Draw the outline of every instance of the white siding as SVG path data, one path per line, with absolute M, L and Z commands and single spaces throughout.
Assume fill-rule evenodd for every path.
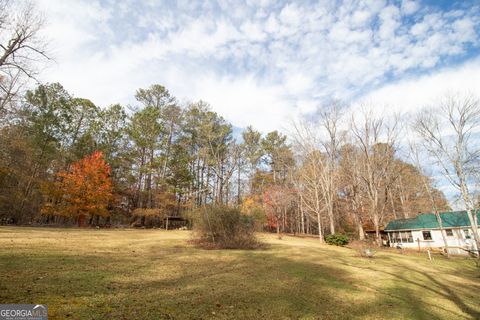
M 405 237 L 400 237 L 401 241 L 401 247 L 406 248 L 418 248 L 419 244 L 421 248 L 440 248 L 444 247 L 444 242 L 440 230 L 430 230 L 427 229 L 423 230 L 413 230 L 411 231 L 413 242 L 403 241 Z M 449 236 L 447 234 L 447 242 L 449 247 L 459 247 L 467 249 L 475 249 L 476 247 L 471 234 L 473 229 L 465 227 L 466 228 L 456 228 L 452 229 L 453 235 Z M 430 231 L 431 236 L 433 240 L 424 240 L 423 235 L 423 231 Z M 453 253 L 463 254 L 467 254 L 467 251 L 460 249 L 453 249 L 449 250 Z M 390 241 L 390 246 L 395 247 L 399 245 L 399 243 Z M 467 239 L 465 232 L 468 228 L 470 235 L 471 239 Z M 388 232 L 389 236 L 389 240 L 393 238 L 392 232 Z M 398 231 L 401 232 L 406 232 L 404 231 Z

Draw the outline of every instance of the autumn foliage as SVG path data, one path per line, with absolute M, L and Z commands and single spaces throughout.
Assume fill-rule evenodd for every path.
M 50 214 L 66 216 L 73 218 L 78 219 L 80 225 L 86 217 L 99 216 L 105 217 L 109 215 L 107 208 L 108 204 L 112 197 L 112 183 L 110 177 L 110 168 L 105 161 L 101 152 L 98 151 L 71 165 L 70 170 L 61 172 L 57 175 L 58 180 L 54 185 L 53 198 L 50 204 L 45 206 L 43 210 L 43 214 Z
M 267 220 L 267 225 L 272 229 L 276 229 L 278 234 L 280 231 L 280 225 L 282 228 L 282 232 L 288 225 L 287 217 L 286 214 L 291 208 L 294 203 L 294 200 L 297 193 L 294 189 L 277 186 L 270 186 L 264 191 L 263 196 L 263 201 L 265 205 L 266 216 Z

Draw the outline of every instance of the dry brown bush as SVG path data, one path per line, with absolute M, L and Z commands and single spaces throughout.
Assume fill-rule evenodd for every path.
M 194 243 L 202 247 L 209 249 L 214 249 L 218 248 L 227 249 L 254 249 L 262 246 L 255 236 L 255 226 L 254 219 L 250 216 L 244 215 L 237 209 L 224 206 L 208 206 L 195 210 L 192 215 L 194 227 Z

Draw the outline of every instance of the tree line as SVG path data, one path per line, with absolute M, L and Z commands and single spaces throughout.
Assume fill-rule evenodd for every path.
M 356 112 L 338 102 L 324 104 L 306 119 L 292 121 L 288 134 L 277 131 L 262 133 L 251 126 L 238 130 L 203 101 L 181 104 L 164 86 L 157 84 L 134 92 L 135 104 L 127 106 L 117 104 L 99 107 L 87 98 L 76 97 L 58 83 L 38 83 L 34 86 L 40 60 L 49 60 L 38 34 L 43 22 L 32 6 L 14 7 L 9 1 L 0 1 L 0 29 L 2 42 L 0 49 L 0 218 L 17 223 L 72 223 L 88 218 L 88 224 L 125 224 L 141 226 L 158 226 L 165 216 L 185 216 L 195 208 L 211 205 L 238 207 L 246 214 L 255 216 L 265 228 L 278 232 L 316 234 L 322 242 L 325 235 L 346 232 L 363 239 L 367 230 L 379 237 L 382 226 L 392 219 L 413 217 L 421 212 L 438 212 L 450 208 L 444 195 L 436 186 L 432 175 L 442 175 L 459 194 L 461 203 L 468 211 L 472 225 L 477 226 L 473 212 L 478 206 L 477 196 L 480 112 L 480 104 L 474 96 L 451 95 L 440 101 L 434 109 L 425 109 L 409 118 L 378 115 L 378 108 L 372 107 Z
M 27 92 L 20 107 L 1 128 L 2 158 L 2 212 L 20 223 L 42 220 L 52 221 L 52 215 L 65 216 L 64 212 L 47 211 L 51 217 L 44 217 L 41 213 L 46 203 L 52 203 L 54 185 L 62 178 L 61 173 L 72 171 L 72 165 L 96 152 L 101 152 L 110 169 L 113 196 L 108 206 L 110 212 L 123 223 L 155 224 L 155 219 L 168 215 L 181 215 L 185 210 L 209 204 L 245 207 L 245 211 L 264 211 L 265 224 L 281 232 L 315 233 L 320 235 L 355 230 L 361 238 L 365 227 L 378 229 L 389 219 L 407 217 L 432 209 L 422 179 L 430 180 L 414 166 L 401 159 L 397 153 L 395 129 L 369 115 L 346 130 L 340 129 L 341 109 L 334 104 L 325 107 L 315 120 L 295 123 L 291 137 L 276 131 L 263 134 L 250 126 L 235 134 L 232 125 L 202 101 L 180 105 L 164 86 L 156 85 L 136 91 L 135 97 L 137 104 L 128 108 L 117 104 L 102 109 L 87 99 L 74 97 L 58 83 L 41 85 Z M 433 188 L 439 208 L 445 209 L 449 206 L 441 192 Z M 320 138 L 321 128 L 327 134 Z

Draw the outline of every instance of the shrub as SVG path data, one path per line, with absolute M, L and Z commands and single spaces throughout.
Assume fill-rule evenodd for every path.
M 259 246 L 254 233 L 255 229 L 255 225 L 253 217 L 242 214 L 239 209 L 223 206 L 209 206 L 197 209 L 192 215 L 196 240 L 200 245 L 215 248 L 238 249 L 251 249 Z
M 327 244 L 341 246 L 348 244 L 349 240 L 348 236 L 343 234 L 330 234 L 332 235 L 327 235 L 325 238 L 325 242 L 326 240 Z

